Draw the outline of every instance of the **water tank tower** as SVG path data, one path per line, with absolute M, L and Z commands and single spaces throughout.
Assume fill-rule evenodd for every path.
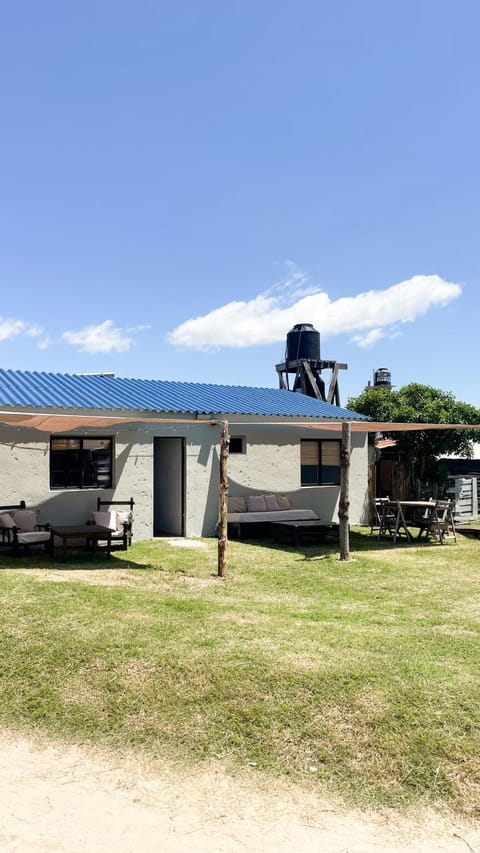
M 276 365 L 280 388 L 302 393 L 330 403 L 340 404 L 338 385 L 338 370 L 347 369 L 347 365 L 339 362 L 322 360 L 320 356 L 320 334 L 311 324 L 307 323 L 295 324 L 287 334 L 285 357 L 285 361 Z M 332 369 L 328 392 L 326 394 L 325 383 L 321 373 L 325 369 Z M 292 374 L 294 375 L 293 382 L 289 381 Z
M 391 372 L 386 368 L 379 368 L 374 371 L 373 378 L 373 388 L 385 388 L 391 390 L 392 385 L 391 380 Z

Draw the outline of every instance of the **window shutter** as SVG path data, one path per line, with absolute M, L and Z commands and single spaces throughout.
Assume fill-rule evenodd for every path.
M 340 466 L 340 442 L 336 441 L 326 441 L 322 442 L 322 465 L 329 466 Z
M 311 466 L 319 464 L 319 444 L 317 440 L 302 440 L 301 445 L 301 464 Z

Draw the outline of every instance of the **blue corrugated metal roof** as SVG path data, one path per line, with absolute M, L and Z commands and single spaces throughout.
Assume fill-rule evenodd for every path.
M 208 414 L 237 414 L 263 416 L 305 417 L 312 418 L 365 420 L 363 416 L 344 408 L 334 406 L 299 393 L 277 389 L 157 380 L 133 379 L 94 375 L 63 374 L 8 370 L 0 370 L 0 406 L 17 407 L 36 409 L 54 408 L 83 409 L 117 412 L 136 410 L 153 413 L 169 412 L 185 414 L 191 413 Z

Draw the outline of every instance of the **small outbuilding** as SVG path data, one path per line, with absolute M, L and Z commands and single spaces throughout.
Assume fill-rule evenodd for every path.
M 84 375 L 0 370 L 0 505 L 14 504 L 22 500 L 41 509 L 41 520 L 75 525 L 90 517 L 100 499 L 135 500 L 135 539 L 146 539 L 158 535 L 215 536 L 218 507 L 219 446 L 222 420 L 229 422 L 229 495 L 280 493 L 287 496 L 291 507 L 310 508 L 325 522 L 337 519 L 340 484 L 340 423 L 366 420 L 362 415 L 296 391 L 277 389 L 154 380 L 119 378 L 109 374 Z M 350 523 L 366 522 L 368 474 L 367 431 L 353 432 L 350 465 Z

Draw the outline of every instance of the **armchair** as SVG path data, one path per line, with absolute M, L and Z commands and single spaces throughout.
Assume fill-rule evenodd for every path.
M 12 546 L 14 553 L 18 553 L 21 546 L 27 553 L 32 545 L 42 545 L 45 549 L 49 549 L 51 537 L 48 524 L 38 524 L 38 509 L 26 509 L 25 501 L 21 501 L 20 504 L 0 507 L 0 527 L 2 544 L 7 544 Z
M 103 500 L 99 497 L 97 500 L 97 511 L 93 513 L 93 523 L 107 528 L 112 530 L 111 543 L 121 542 L 122 550 L 127 550 L 132 543 L 133 535 L 133 510 L 135 503 L 133 497 L 126 501 L 114 500 Z M 109 509 L 117 506 L 122 506 L 128 508 L 121 511 Z

